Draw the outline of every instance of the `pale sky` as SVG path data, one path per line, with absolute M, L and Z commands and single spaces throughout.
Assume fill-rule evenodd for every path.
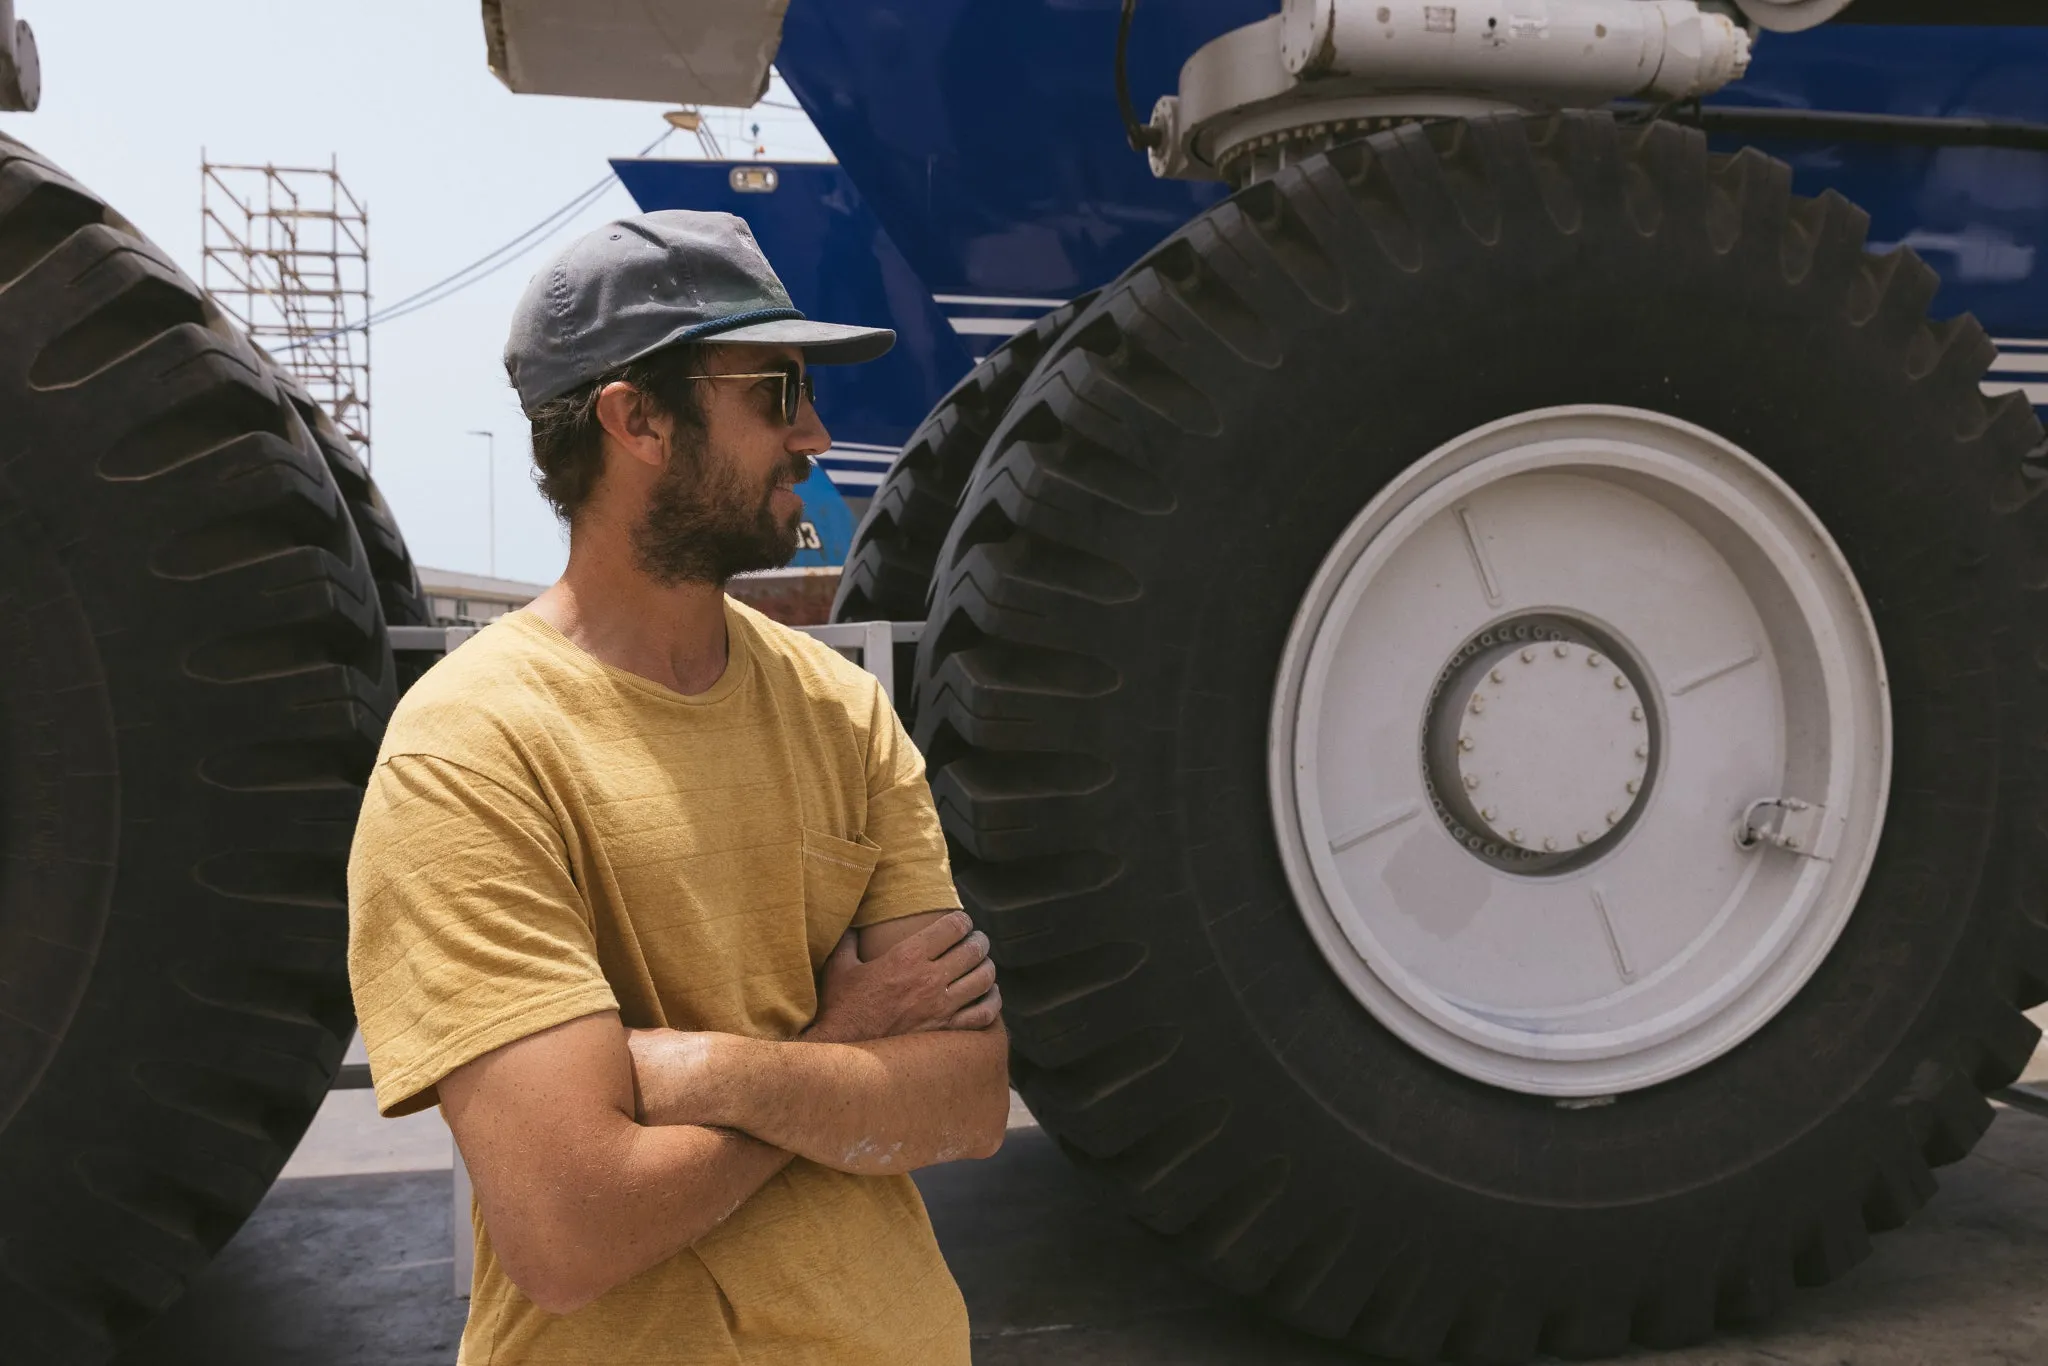
M 369 210 L 373 304 L 398 300 L 448 275 L 521 233 L 607 173 L 606 158 L 634 153 L 664 131 L 663 105 L 512 95 L 488 72 L 476 0 L 357 0 L 345 5 L 287 0 L 16 0 L 17 14 L 35 29 L 43 63 L 44 99 L 35 114 L 0 114 L 0 129 L 57 162 L 152 237 L 195 281 L 199 275 L 201 147 L 216 161 L 322 165 L 337 157 L 343 179 Z M 470 428 L 496 432 L 497 571 L 502 577 L 550 581 L 566 557 L 558 525 L 529 482 L 526 424 L 506 383 L 500 357 L 510 310 L 529 276 L 575 234 L 634 208 L 617 184 L 528 255 L 444 303 L 376 328 L 372 340 L 375 473 L 420 563 L 477 573 L 489 573 L 485 443 Z M 801 114 L 767 107 L 712 118 L 728 153 L 745 153 L 744 133 L 758 122 L 771 157 L 818 159 L 830 153 Z M 678 132 L 661 154 L 696 156 L 695 138 Z M 778 80 L 768 99 L 794 104 Z

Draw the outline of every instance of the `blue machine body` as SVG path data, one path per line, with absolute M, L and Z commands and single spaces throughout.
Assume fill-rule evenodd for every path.
M 839 160 L 837 167 L 785 166 L 774 194 L 739 194 L 721 163 L 622 162 L 618 171 L 643 207 L 729 208 L 747 217 L 802 308 L 828 318 L 895 326 L 901 339 L 891 360 L 842 376 L 820 375 L 821 408 L 846 452 L 833 472 L 843 493 L 862 498 L 895 447 L 976 356 L 1047 308 L 1115 278 L 1142 253 L 1226 193 L 1221 185 L 1156 180 L 1125 143 L 1111 82 L 1119 0 L 889 0 L 851 4 L 792 0 L 776 65 Z M 1936 313 L 1974 312 L 2001 346 L 1988 388 L 2020 390 L 2048 405 L 2048 152 L 1801 137 L 1746 139 L 1792 164 L 1799 193 L 1836 189 L 1872 214 L 1872 245 L 1904 244 L 1923 254 L 1943 275 Z M 1750 74 L 1709 104 L 2048 123 L 2048 27 L 1870 26 L 1836 22 L 1802 34 L 1763 34 Z M 1176 86 L 1179 65 L 1205 41 L 1272 13 L 1274 0 L 1180 0 L 1139 9 L 1129 62 L 1139 109 Z

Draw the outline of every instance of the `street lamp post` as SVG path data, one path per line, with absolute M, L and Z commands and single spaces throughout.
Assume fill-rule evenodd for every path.
M 495 434 L 491 431 L 472 429 L 467 434 L 485 438 L 487 442 L 487 517 L 489 532 L 489 564 L 491 577 L 496 577 L 495 528 Z

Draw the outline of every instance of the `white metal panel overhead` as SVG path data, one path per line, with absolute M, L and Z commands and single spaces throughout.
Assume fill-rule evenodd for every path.
M 481 0 L 490 69 L 514 92 L 743 107 L 753 105 L 766 91 L 788 0 Z

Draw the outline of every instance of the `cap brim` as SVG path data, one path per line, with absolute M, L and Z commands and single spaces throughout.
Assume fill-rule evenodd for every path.
M 756 323 L 703 335 L 696 339 L 706 344 L 745 343 L 750 344 L 794 345 L 801 348 L 808 364 L 853 364 L 877 359 L 892 348 L 896 335 L 892 329 L 836 324 L 797 319 L 783 319 Z

